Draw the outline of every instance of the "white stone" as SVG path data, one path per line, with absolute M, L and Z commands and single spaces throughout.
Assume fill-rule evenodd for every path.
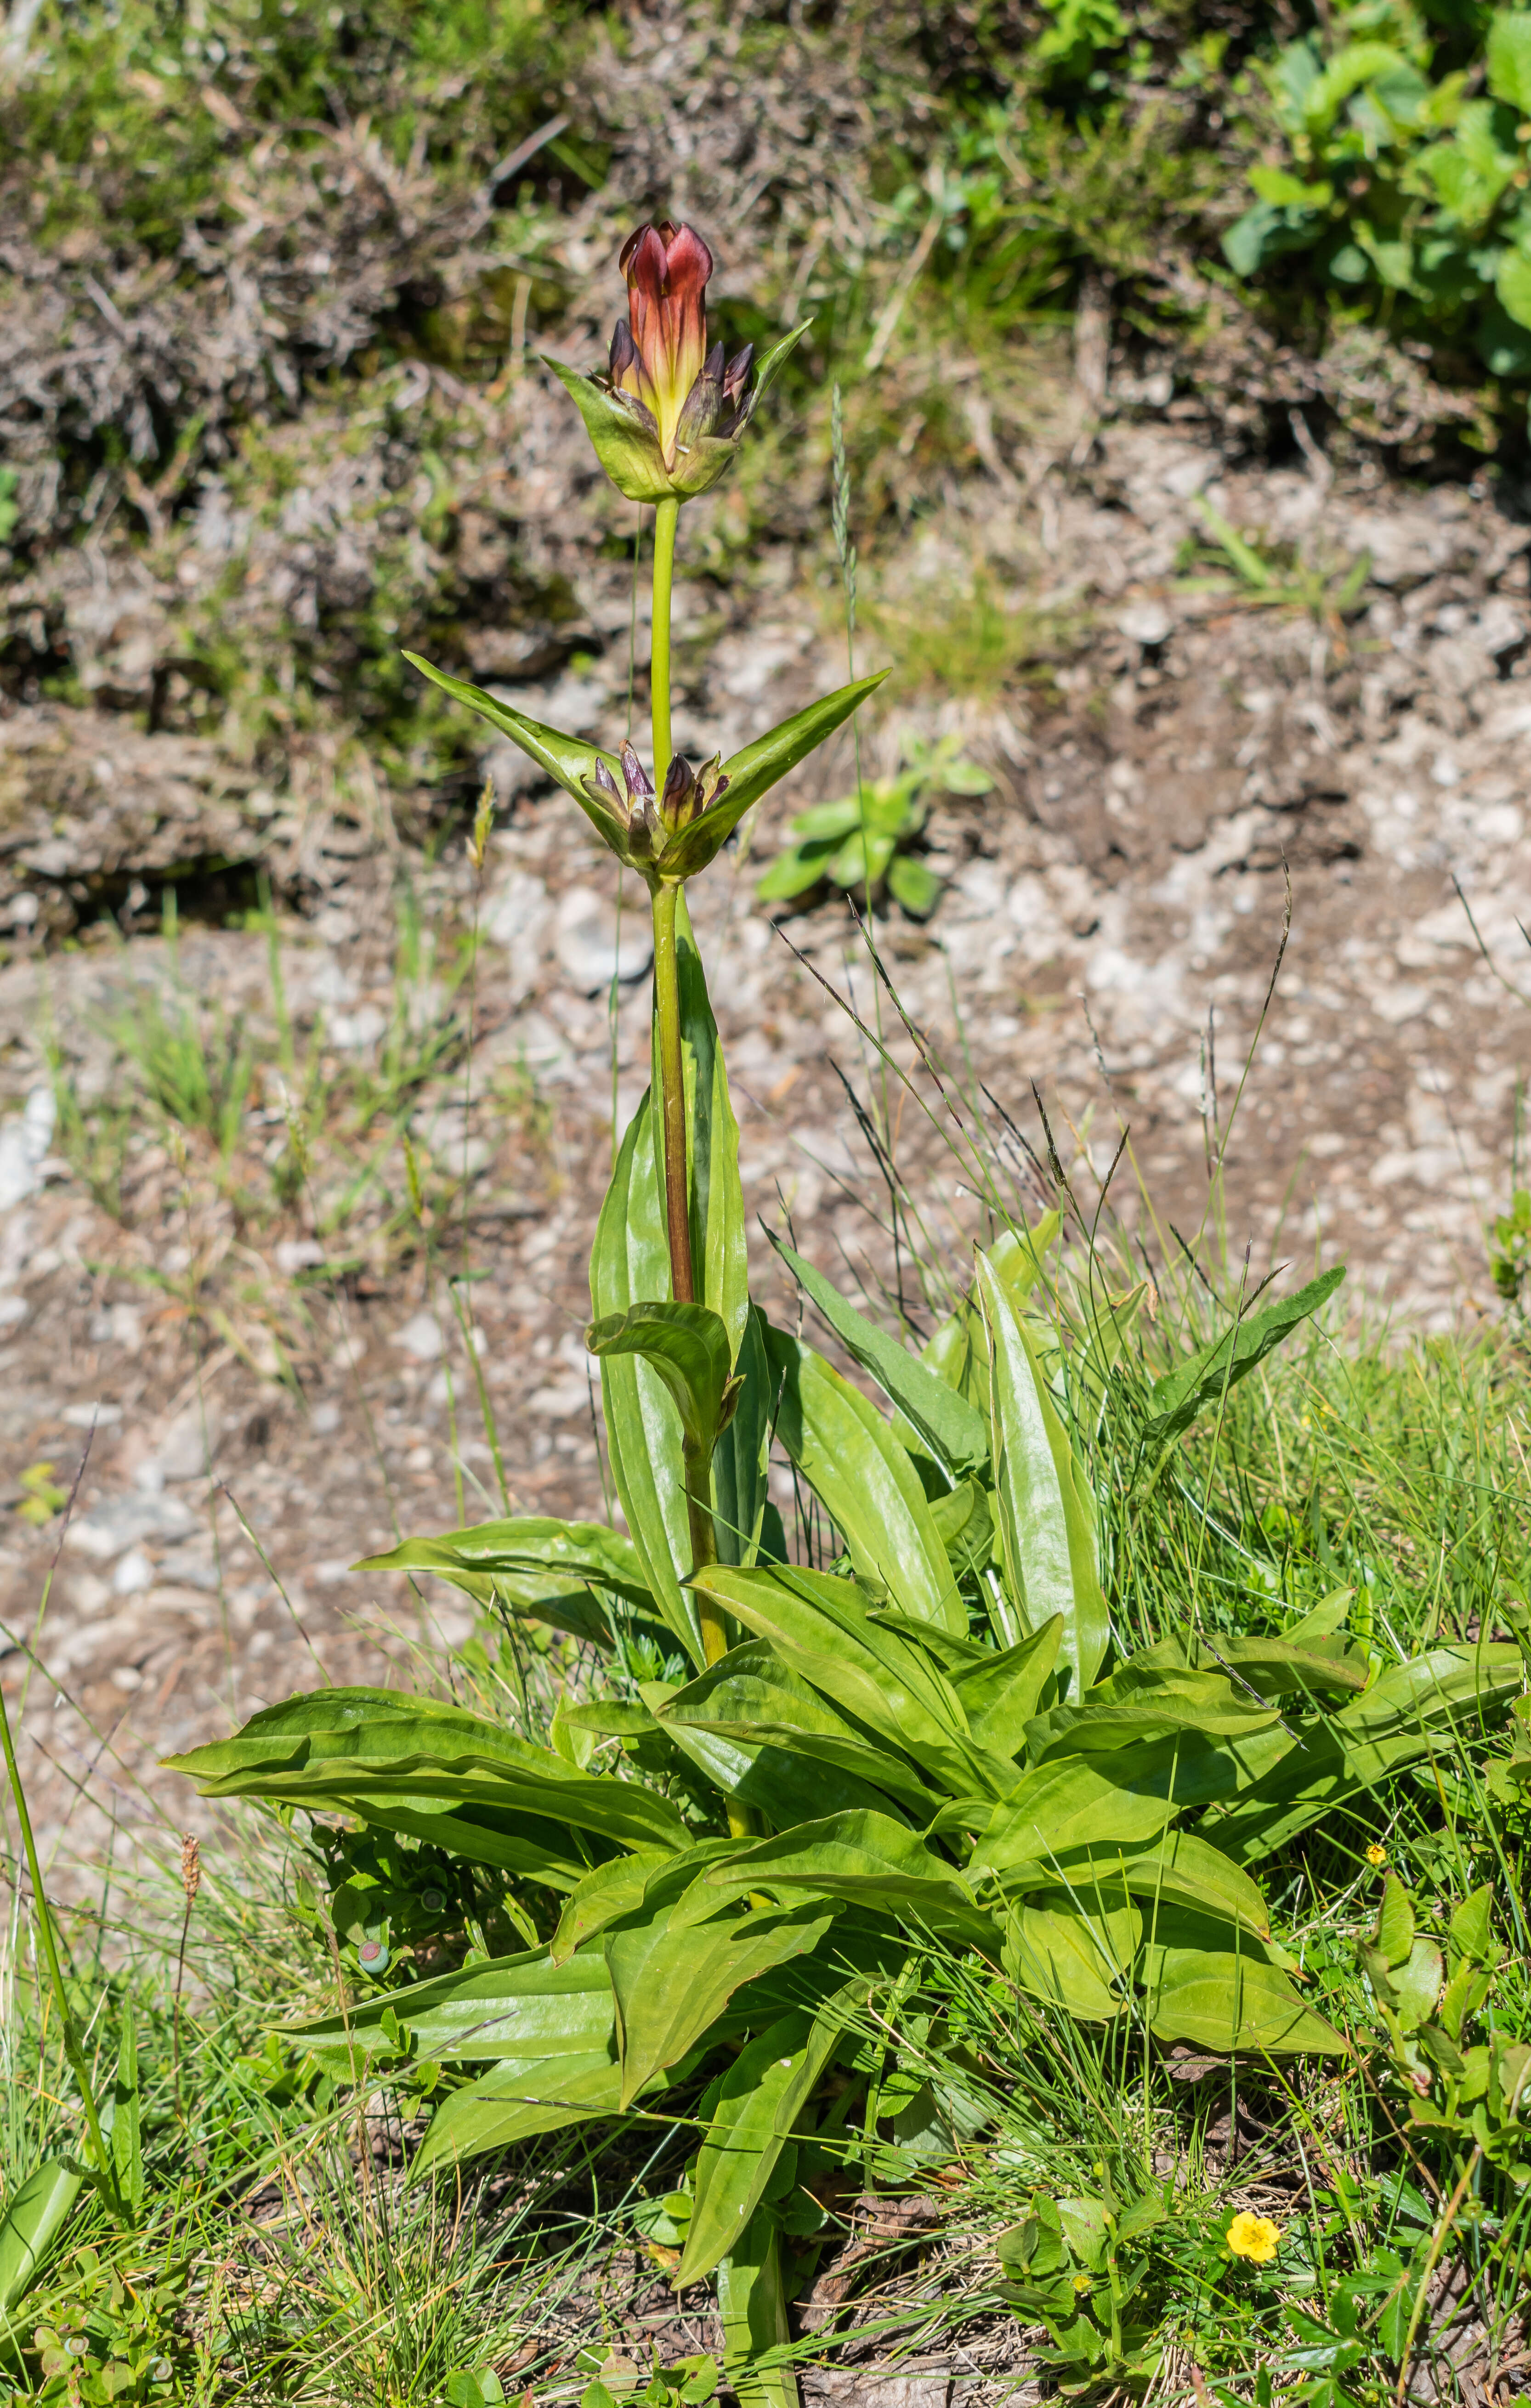
M 542 939 L 551 912 L 545 884 L 541 878 L 514 871 L 484 905 L 480 921 L 483 935 L 504 949 L 509 958 L 509 987 L 512 1000 L 519 1000 L 535 983 L 543 948 Z
M 1115 623 L 1118 632 L 1127 639 L 1146 649 L 1155 648 L 1165 642 L 1173 631 L 1174 620 L 1163 603 L 1153 599 L 1142 599 L 1131 604 L 1118 614 Z
M 590 889 L 576 886 L 567 892 L 558 906 L 556 949 L 560 964 L 578 991 L 593 996 L 609 987 L 614 976 L 624 984 L 645 974 L 653 959 L 653 941 L 647 916 L 636 901 L 630 899 L 619 921 L 614 908 Z
M 429 1312 L 420 1312 L 394 1334 L 391 1342 L 417 1361 L 423 1363 L 434 1361 L 441 1354 L 445 1341 L 440 1323 Z
M 28 1092 L 22 1113 L 7 1120 L 0 1127 L 0 1212 L 7 1211 L 36 1191 L 42 1182 L 42 1167 L 48 1156 L 56 1121 L 56 1104 L 51 1085 L 36 1085 Z
M 280 1240 L 273 1253 L 278 1270 L 284 1277 L 291 1278 L 305 1269 L 318 1268 L 325 1259 L 324 1246 L 314 1239 Z
M 114 1593 L 119 1596 L 132 1596 L 144 1592 L 152 1586 L 154 1579 L 154 1568 L 147 1555 L 136 1546 L 122 1556 L 113 1574 L 111 1584 Z
M 106 1402 L 79 1402 L 66 1407 L 62 1417 L 68 1426 L 81 1429 L 105 1428 L 119 1424 L 123 1417 L 121 1406 Z
M 195 1526 L 195 1516 L 180 1498 L 140 1492 L 99 1502 L 72 1521 L 65 1541 L 71 1549 L 101 1562 L 110 1561 L 146 1539 L 187 1537 Z

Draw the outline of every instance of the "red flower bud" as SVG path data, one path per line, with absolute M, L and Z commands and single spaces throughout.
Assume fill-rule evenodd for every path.
M 667 222 L 642 226 L 624 245 L 619 263 L 628 281 L 629 301 L 628 341 L 618 367 L 618 341 L 613 340 L 613 384 L 641 399 L 654 415 L 661 452 L 671 461 L 681 412 L 706 360 L 705 288 L 715 266 L 710 250 L 692 229 Z

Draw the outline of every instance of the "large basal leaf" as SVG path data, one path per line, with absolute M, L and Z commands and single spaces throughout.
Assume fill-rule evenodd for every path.
M 969 1295 L 935 1332 L 922 1352 L 921 1361 L 961 1395 L 980 1415 L 987 1430 L 990 1416 L 989 1345 L 983 1317 L 975 1297 Z M 1044 1268 L 1046 1254 L 1057 1240 L 1061 1226 L 1060 1214 L 1050 1211 L 1041 1215 L 1033 1227 L 1020 1231 L 1005 1229 L 984 1253 L 995 1273 L 1018 1306 L 1030 1295 Z
M 752 1306 L 734 1365 L 739 1384 L 733 1412 L 713 1452 L 712 1468 L 715 1535 L 719 1560 L 729 1565 L 753 1565 L 759 1550 L 768 1495 L 767 1480 L 770 1441 L 775 1415 L 775 1388 L 765 1348 L 763 1315 Z
M 658 1615 L 698 1666 L 704 1660 L 694 1602 L 680 1585 L 690 1568 L 691 1552 L 683 1466 L 683 1427 L 677 1408 L 658 1375 L 639 1357 L 614 1356 L 601 1362 L 601 1385 L 609 1459 L 619 1499 Z M 590 1263 L 591 1305 L 598 1319 L 621 1314 L 646 1296 L 668 1292 L 670 1269 L 662 1198 L 655 1161 L 657 1128 L 646 1092 L 623 1139 L 598 1225 Z
M 735 1570 L 713 1566 L 695 1584 L 773 1647 L 788 1666 L 888 1750 L 912 1758 L 932 1785 L 957 1797 L 978 1791 L 1003 1797 L 1013 1784 L 1014 1767 L 976 1747 L 967 1733 L 965 1717 L 951 1683 L 926 1655 L 868 1614 L 864 1599 L 850 1581 L 784 1565 Z
M 1038 1763 L 1060 1755 L 1111 1753 L 1138 1742 L 1153 1742 L 1178 1730 L 1241 1742 L 1278 1727 L 1276 1708 L 1238 1688 L 1219 1672 L 1145 1669 L 1135 1660 L 1111 1680 L 1094 1686 L 1080 1703 L 1057 1706 L 1033 1719 L 1025 1737 L 1032 1760 Z
M 816 2016 L 795 2014 L 778 2019 L 744 2047 L 723 2079 L 695 2170 L 692 2211 L 684 2254 L 673 2281 L 678 2291 L 708 2275 L 740 2241 L 830 2057 L 843 2025 L 843 2015 L 826 2008 Z
M 311 2019 L 290 2028 L 288 2035 L 341 2071 L 354 2055 L 393 2054 L 396 2044 L 386 2026 L 395 2022 L 413 2035 L 421 2060 L 577 2058 L 615 2053 L 615 2006 L 605 1961 L 598 1952 L 556 1964 L 546 1950 L 539 1949 L 471 1966 L 357 2001 L 345 2014 Z
M 1108 2020 L 1125 2013 L 1131 2002 L 1130 1976 L 1142 1931 L 1142 1915 L 1120 1887 L 1099 1883 L 1088 1890 L 1044 1889 L 1008 1914 L 1003 1955 L 1004 1970 L 1028 1993 L 1086 2019 Z
M 718 2311 L 725 2337 L 725 2365 L 738 2408 L 799 2408 L 799 2390 L 789 2357 L 792 2340 L 782 2266 L 780 2235 L 767 2209 L 759 2209 L 717 2271 Z
M 495 1724 L 434 1702 L 386 1692 L 353 1689 L 311 1692 L 257 1714 L 235 1736 L 167 1761 L 200 1781 L 204 1796 L 258 1795 L 273 1802 L 358 1813 L 368 1820 L 421 1838 L 448 1840 L 435 1818 L 454 1817 L 451 1843 L 472 1855 L 471 1838 L 462 1826 L 474 1813 L 532 1818 L 556 1832 L 582 1831 L 623 1846 L 686 1846 L 687 1828 L 674 1806 L 639 1784 L 581 1771 L 553 1751 L 518 1740 Z M 520 1863 L 490 1853 L 483 1861 Z
M 1145 2010 L 1156 2038 L 1187 2042 L 1220 2054 L 1345 2053 L 1349 2043 L 1304 2001 L 1292 1979 L 1255 1940 L 1229 1934 L 1224 1926 L 1192 1914 L 1161 1909 L 1154 1920 L 1143 1955 L 1141 1977 L 1146 1988 Z
M 1409 1764 L 1423 1758 L 1457 1726 L 1487 1727 L 1503 1719 L 1524 1679 L 1520 1650 L 1507 1645 L 1439 1647 L 1384 1672 L 1368 1691 L 1322 1722 L 1304 1725 L 1301 1745 L 1286 1741 L 1280 1756 L 1235 1798 L 1209 1812 L 1203 1827 L 1211 1840 L 1237 1862 L 1256 1862 L 1308 1826 L 1365 1795 Z
M 1365 1653 L 1336 1628 L 1329 1633 L 1313 1632 L 1300 1638 L 1294 1630 L 1279 1636 L 1219 1636 L 1213 1641 L 1177 1633 L 1134 1656 L 1123 1673 L 1137 1676 L 1186 1670 L 1224 1670 L 1243 1688 L 1255 1690 L 1262 1698 L 1300 1697 L 1313 1700 L 1365 1692 L 1372 1674 Z M 1099 1684 L 1093 1695 L 1119 1694 L 1127 1684 L 1119 1673 L 1108 1684 Z M 1342 1620 L 1350 1592 L 1345 1591 L 1337 1602 L 1334 1620 Z
M 728 1332 L 730 1362 L 741 1356 L 749 1315 L 744 1207 L 738 1170 L 738 1137 L 720 1046 L 683 898 L 677 912 L 677 968 L 686 1106 L 692 1254 L 701 1303 L 719 1315 Z M 700 1667 L 704 1656 L 693 1605 L 679 1584 L 692 1566 L 682 1469 L 680 1414 L 654 1368 L 638 1357 L 620 1355 L 602 1360 L 601 1377 L 610 1458 L 619 1498 L 660 1615 Z M 598 1322 L 670 1293 L 670 1263 L 653 1095 L 658 1091 L 657 1071 L 625 1136 L 599 1218 L 590 1266 L 592 1313 Z M 740 1400 L 758 1440 L 762 1404 L 758 1398 Z M 753 1526 L 764 1500 L 747 1497 Z M 751 1363 L 738 1365 L 748 1385 Z
M 600 1524 L 570 1524 L 545 1517 L 511 1517 L 432 1537 L 412 1537 L 391 1551 L 360 1560 L 353 1570 L 426 1572 L 447 1580 L 484 1603 L 496 1594 L 513 1610 L 608 1647 L 613 1641 L 608 1621 L 591 1590 L 615 1595 L 644 1616 L 654 1616 L 654 1602 L 643 1564 L 629 1539 Z
M 552 1963 L 562 1966 L 573 1957 L 575 1951 L 609 1926 L 642 1907 L 647 1883 L 653 1872 L 676 1860 L 662 1851 L 647 1849 L 610 1859 L 590 1871 L 567 1897 L 549 1951 Z
M 1017 1887 L 1038 1867 L 1043 1879 L 1051 1878 L 1056 1860 L 1064 1850 L 1108 1843 L 1134 1849 L 1159 1837 L 1180 1810 L 1174 1798 L 1127 1786 L 1113 1775 L 1119 1769 L 1117 1758 L 1059 1758 L 1026 1772 L 994 1811 L 968 1865 L 969 1877 L 975 1880 L 987 1871 L 1000 1877 L 1007 1887 Z
M 621 2084 L 621 2067 L 608 2052 L 582 2056 L 559 2056 L 542 2060 L 516 2059 L 492 2070 L 474 2083 L 450 2095 L 437 2111 L 411 2169 L 412 2178 L 536 2135 L 617 2112 Z
M 591 1324 L 585 1338 L 588 1350 L 602 1361 L 624 1355 L 641 1358 L 659 1376 L 679 1413 L 687 1445 L 708 1461 L 723 1421 L 726 1398 L 730 1407 L 731 1354 L 729 1333 L 720 1316 L 706 1306 L 664 1300 L 634 1303 L 626 1312 Z
M 758 1910 L 710 1924 L 649 1925 L 605 1935 L 604 1947 L 617 2010 L 618 2044 L 622 2062 L 621 2105 L 628 2106 L 653 2076 L 678 2061 L 707 2030 L 740 1988 L 761 1974 L 812 1951 L 831 1927 L 833 1914 L 809 1905 L 785 1910 Z
M 0 2222 L 0 2342 L 5 2338 L 4 2317 L 23 2299 L 67 2219 L 81 2186 L 82 2176 L 58 2158 L 46 2158 L 8 2195 Z
M 841 725 L 888 675 L 887 669 L 857 681 L 818 699 L 747 745 L 722 765 L 729 784 L 717 802 L 691 830 L 682 831 L 666 850 L 665 872 L 688 874 L 694 857 L 700 862 L 710 860 L 748 809 Z
M 1105 1651 L 1110 1627 L 1096 1571 L 1093 1505 L 1067 1433 L 1053 1404 L 1035 1348 L 1007 1287 L 987 1257 L 977 1257 L 977 1293 L 989 1339 L 994 1474 L 1007 1584 L 1027 1628 L 1035 1631 L 1055 1615 L 1062 1617 L 1057 1668 L 1071 1672 L 1067 1698 L 1076 1702 L 1093 1681 Z
M 777 1437 L 842 1535 L 858 1576 L 881 1589 L 899 1611 L 965 1637 L 968 1617 L 945 1548 L 910 1457 L 874 1407 L 810 1347 L 772 1328 L 766 1341 L 773 1367 L 780 1380 Z
M 946 1861 L 923 1844 L 918 1836 L 886 1814 L 860 1812 L 826 1818 L 744 1849 L 706 1876 L 706 1887 L 744 1891 L 802 1890 L 870 1909 L 886 1908 L 985 1944 L 994 1937 L 991 1920 L 977 1909 L 970 1888 Z
M 1199 1414 L 1251 1371 L 1305 1319 L 1322 1309 L 1345 1279 L 1345 1268 L 1337 1265 L 1304 1286 L 1291 1297 L 1266 1307 L 1235 1325 L 1158 1382 L 1150 1391 L 1150 1416 L 1142 1431 L 1145 1455 L 1156 1466 Z
M 885 1789 L 922 1820 L 928 1819 L 932 1793 L 906 1759 L 874 1744 L 845 1719 L 810 1684 L 789 1669 L 764 1639 L 740 1643 L 695 1681 L 671 1694 L 658 1713 L 660 1724 L 677 1735 L 681 1726 L 743 1742 L 766 1742 L 804 1756 L 816 1769 L 810 1778 L 823 1780 L 825 1769 L 833 1768 L 860 1782 Z M 821 1793 L 816 1813 L 832 1810 Z M 857 1802 L 882 1804 L 871 1798 Z
M 989 1443 L 987 1418 L 926 1364 L 851 1306 L 821 1273 L 792 1249 L 777 1240 L 777 1250 L 853 1358 L 861 1365 L 917 1431 L 933 1455 L 955 1479 L 988 1461 Z
M 975 1741 L 997 1755 L 1015 1758 L 1024 1750 L 1028 1724 L 1035 1714 L 1037 1701 L 1056 1662 L 1062 1630 L 1062 1617 L 1056 1615 L 1014 1646 L 998 1652 L 983 1651 L 977 1662 L 954 1675 L 953 1683 Z
M 1058 1850 L 1047 1865 L 1035 1863 L 1004 1883 L 1007 1891 L 1029 1894 L 1061 1885 L 1079 1899 L 1091 1899 L 1101 1886 L 1122 1889 L 1145 1901 L 1150 1928 L 1160 1910 L 1172 1907 L 1217 1918 L 1264 1942 L 1270 1938 L 1268 1912 L 1257 1885 L 1216 1848 L 1193 1833 L 1173 1829 L 1155 1842 L 1134 1847 L 1099 1843 Z

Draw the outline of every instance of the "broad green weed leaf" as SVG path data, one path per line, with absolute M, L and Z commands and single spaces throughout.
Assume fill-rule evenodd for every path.
M 968 1885 L 906 1826 L 877 1813 L 856 1813 L 830 1817 L 747 1847 L 707 1876 L 707 1886 L 744 1890 L 802 1889 L 862 1906 L 900 1909 L 937 1926 L 960 1929 L 980 1942 L 992 1936 L 989 1919 L 977 1911 Z
M 1014 1767 L 978 1748 L 967 1734 L 965 1716 L 951 1683 L 927 1656 L 871 1616 L 854 1583 L 790 1566 L 759 1566 L 749 1571 L 713 1567 L 699 1576 L 697 1584 L 773 1647 L 792 1670 L 889 1750 L 913 1758 L 927 1781 L 959 1796 L 976 1792 L 1003 1796 L 1013 1782 Z
M 1444 1963 L 1440 1948 L 1425 1938 L 1415 1938 L 1406 1959 L 1390 1969 L 1390 1981 L 1396 2004 L 1400 2028 L 1406 2034 L 1417 2031 L 1431 2016 L 1441 1995 L 1444 1977 Z
M 595 1868 L 567 1898 L 548 1952 L 553 1965 L 567 1964 L 578 1948 L 615 1921 L 642 1906 L 646 1884 L 652 1874 L 673 1860 L 665 1851 L 647 1849 L 610 1859 Z
M 998 1755 L 1014 1758 L 1023 1753 L 1028 1724 L 1035 1713 L 1037 1701 L 1056 1664 L 1063 1627 L 1062 1615 L 1055 1615 L 1014 1646 L 996 1653 L 984 1652 L 976 1665 L 954 1675 L 953 1684 L 976 1742 Z
M 693 2209 L 682 2262 L 674 2277 L 677 2291 L 708 2274 L 743 2237 L 786 2143 L 790 2140 L 839 2037 L 841 2018 L 830 2010 L 816 2015 L 790 2014 L 776 2021 L 744 2048 L 724 2077 L 696 2167 Z
M 1254 1862 L 1346 1802 L 1378 1788 L 1390 1775 L 1428 1755 L 1440 1737 L 1458 1724 L 1486 1727 L 1503 1719 L 1524 1677 L 1519 1650 L 1507 1645 L 1437 1648 L 1383 1672 L 1370 1689 L 1316 1727 L 1304 1728 L 1302 1746 L 1286 1741 L 1275 1761 L 1241 1788 L 1243 1794 L 1213 1807 L 1203 1826 L 1206 1835 L 1238 1862 Z
M 717 2268 L 718 2310 L 725 2338 L 725 2366 L 739 2408 L 799 2408 L 798 2384 L 789 2359 L 774 2363 L 773 2353 L 789 2351 L 792 2340 L 781 2262 L 779 2235 L 768 2211 L 761 2209 L 750 2220 L 748 2229 Z
M 353 1569 L 423 1571 L 443 1578 L 486 1605 L 496 1596 L 513 1611 L 608 1648 L 613 1644 L 609 1623 L 591 1590 L 613 1593 L 645 1616 L 655 1616 L 654 1601 L 642 1561 L 630 1541 L 602 1524 L 569 1524 L 543 1517 L 513 1517 L 432 1537 L 413 1537 L 389 1552 L 360 1560 Z
M 808 1905 L 782 1911 L 758 1910 L 708 1924 L 652 1925 L 605 1935 L 604 1949 L 617 2007 L 618 2043 L 622 2063 L 621 2106 L 628 2106 L 652 2077 L 683 2057 L 724 2010 L 736 1990 L 766 1971 L 811 1952 L 830 1928 L 834 1914 Z
M 1148 1991 L 1145 2006 L 1154 2035 L 1163 2040 L 1182 2040 L 1218 2054 L 1345 2053 L 1348 2043 L 1324 2019 L 1307 2006 L 1291 1979 L 1252 1939 L 1232 1947 L 1226 1928 L 1195 1915 L 1160 1914 L 1155 1939 L 1145 1946 L 1142 1976 Z
M 1489 22 L 1486 49 L 1488 88 L 1495 97 L 1519 110 L 1523 116 L 1531 115 L 1531 12 L 1517 10 L 1497 10 Z
M 903 1346 L 848 1304 L 828 1280 L 796 1252 L 777 1240 L 777 1251 L 855 1360 L 867 1371 L 953 1476 L 988 1462 L 989 1441 L 986 1419 L 966 1399 Z
M 967 1869 L 970 1879 L 990 1871 L 1014 1888 L 1038 1866 L 1047 1879 L 1061 1851 L 1108 1842 L 1133 1848 L 1156 1839 L 1180 1811 L 1172 1798 L 1127 1787 L 1112 1777 L 1113 1757 L 1057 1759 L 1025 1773 L 995 1811 Z
M 1448 1939 L 1450 1959 L 1453 1966 L 1464 1960 L 1481 1965 L 1489 1964 L 1495 1956 L 1492 1935 L 1493 1884 L 1486 1884 L 1473 1892 L 1456 1908 L 1450 1920 Z
M 933 1334 L 920 1359 L 975 1408 L 988 1429 L 990 1414 L 989 1348 L 986 1328 L 977 1302 L 970 1295 Z M 1047 1253 L 1057 1240 L 1061 1226 L 1060 1214 L 1049 1210 L 1031 1228 L 1004 1230 L 986 1251 L 991 1268 L 1018 1306 L 1023 1303 L 1043 1273 Z
M 987 1256 L 977 1257 L 977 1292 L 989 1338 L 994 1474 L 1009 1594 L 1028 1630 L 1037 1631 L 1056 1615 L 1062 1619 L 1057 1665 L 1072 1674 L 1067 1697 L 1076 1701 L 1093 1682 L 1107 1644 L 1108 1622 L 1096 1570 L 1092 1501 L 1047 1385 L 1034 1346 L 1004 1283 Z
M 903 1612 L 965 1637 L 968 1619 L 946 1550 L 910 1458 L 874 1407 L 810 1347 L 772 1328 L 767 1342 L 773 1369 L 781 1380 L 776 1435 L 842 1536 L 859 1577 L 886 1591 L 889 1600 Z
M 931 1791 L 904 1757 L 872 1744 L 803 1678 L 783 1662 L 766 1640 L 754 1640 L 737 1646 L 695 1681 L 672 1694 L 659 1713 L 660 1724 L 673 1731 L 681 1725 L 739 1742 L 758 1742 L 802 1756 L 821 1770 L 832 1767 L 862 1783 L 876 1784 L 925 1820 L 931 1802 Z

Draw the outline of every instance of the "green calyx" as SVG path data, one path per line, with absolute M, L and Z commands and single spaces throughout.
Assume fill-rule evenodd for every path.
M 621 494 L 639 504 L 694 499 L 714 488 L 732 464 L 744 431 L 783 364 L 813 322 L 806 320 L 775 345 L 756 368 L 751 394 L 729 435 L 697 432 L 683 440 L 678 435 L 671 455 L 666 455 L 653 414 L 634 396 L 545 355 L 542 363 L 560 380 L 578 408 L 601 466 Z

